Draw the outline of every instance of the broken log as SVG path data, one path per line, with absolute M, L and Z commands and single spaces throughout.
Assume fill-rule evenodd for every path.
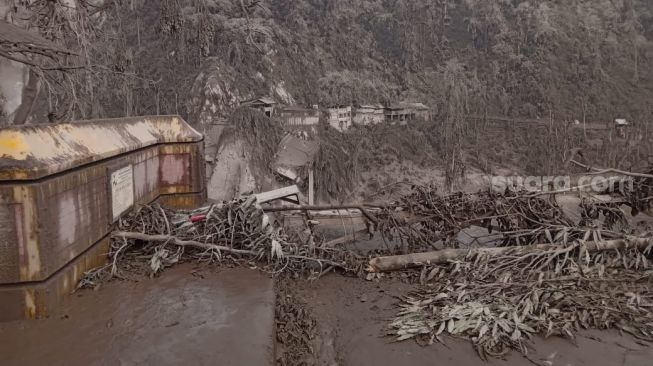
M 253 257 L 259 257 L 263 254 L 259 251 L 238 249 L 214 244 L 200 242 L 192 240 L 185 240 L 169 235 L 152 235 L 136 232 L 115 231 L 111 235 L 112 237 L 133 240 L 140 240 L 150 242 L 162 242 L 166 244 L 175 245 L 185 247 L 194 247 L 206 250 L 215 250 L 235 254 Z M 331 260 L 297 255 L 291 255 L 283 254 L 283 258 L 317 262 L 321 267 L 325 264 L 339 268 L 344 268 L 344 264 L 335 262 Z
M 298 211 L 325 211 L 332 210 L 351 209 L 355 209 L 361 211 L 362 215 L 375 224 L 379 221 L 367 210 L 371 209 L 388 207 L 379 205 L 364 204 L 362 205 L 342 205 L 320 206 L 293 206 L 269 207 L 265 207 L 262 209 L 266 212 Z
M 514 255 L 523 255 L 539 251 L 544 251 L 557 250 L 563 248 L 560 244 L 538 244 L 529 246 L 499 247 L 483 248 L 461 249 L 445 249 L 436 251 L 393 256 L 377 257 L 370 260 L 368 270 L 370 272 L 384 272 L 416 267 L 426 265 L 446 263 L 451 260 L 461 260 L 469 255 L 480 254 L 491 256 Z M 642 250 L 647 248 L 653 245 L 653 238 L 635 238 L 633 239 L 623 239 L 611 240 L 600 242 L 585 242 L 585 248 L 590 251 L 618 250 L 635 247 Z
M 640 173 L 634 172 L 630 172 L 622 170 L 611 168 L 606 168 L 602 169 L 593 167 L 579 162 L 572 159 L 570 162 L 591 172 L 589 174 L 593 175 L 597 175 L 611 173 L 635 177 L 653 179 L 653 174 Z
M 237 254 L 252 256 L 258 256 L 260 253 L 256 251 L 236 249 L 225 246 L 223 246 L 190 240 L 183 240 L 173 236 L 167 235 L 151 235 L 142 233 L 117 231 L 112 233 L 112 237 L 135 240 L 140 240 L 150 242 L 163 242 L 179 246 L 188 246 L 195 247 L 206 250 L 217 250 Z

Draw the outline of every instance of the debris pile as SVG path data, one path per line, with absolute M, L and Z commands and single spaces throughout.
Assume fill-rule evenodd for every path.
M 653 272 L 649 258 L 653 240 L 637 239 L 614 241 L 607 251 L 593 250 L 585 241 L 593 235 L 588 231 L 583 239 L 573 241 L 548 250 L 516 251 L 497 256 L 471 251 L 467 257 L 436 265 L 424 265 L 420 275 L 421 289 L 403 299 L 399 306 L 400 310 L 390 325 L 391 333 L 399 340 L 416 338 L 420 343 L 428 344 L 438 341 L 443 342 L 442 336 L 447 335 L 471 340 L 481 358 L 501 357 L 512 348 L 526 354 L 532 337 L 537 334 L 546 337 L 555 335 L 573 338 L 576 331 L 589 328 L 606 329 L 617 329 L 645 341 L 653 341 L 653 294 L 650 289 Z
M 520 246 L 541 243 L 556 243 L 582 238 L 586 231 L 585 227 L 599 226 L 603 229 L 598 232 L 600 239 L 617 239 L 623 237 L 622 228 L 628 225 L 624 212 L 618 207 L 623 201 L 613 203 L 600 201 L 584 200 L 579 208 L 585 220 L 579 226 L 566 216 L 553 195 L 544 195 L 536 193 L 507 191 L 503 193 L 498 193 L 488 190 L 475 193 L 458 193 L 441 196 L 434 187 L 415 186 L 410 193 L 400 198 L 396 203 L 386 206 L 378 215 L 378 229 L 386 239 L 398 238 L 404 245 L 405 251 L 414 252 L 424 248 L 437 249 L 444 247 L 455 247 L 459 244 L 456 239 L 458 232 L 471 226 L 478 226 L 487 229 L 488 235 L 498 239 L 498 246 Z M 600 217 L 601 223 L 593 222 Z
M 426 345 L 441 340 L 447 335 L 471 340 L 481 358 L 500 357 L 512 349 L 527 353 L 533 337 L 557 335 L 572 338 L 577 331 L 588 328 L 617 329 L 644 341 L 653 341 L 653 294 L 650 290 L 653 273 L 651 258 L 652 238 L 634 236 L 620 224 L 627 225 L 628 221 L 619 207 L 624 201 L 582 201 L 580 208 L 584 219 L 578 224 L 567 218 L 552 195 L 508 191 L 503 193 L 488 191 L 471 194 L 438 195 L 434 188 L 415 186 L 411 193 L 392 203 L 339 206 L 291 206 L 262 208 L 256 195 L 204 207 L 191 211 L 171 210 L 155 204 L 141 207 L 120 220 L 114 233 L 109 264 L 88 273 L 79 286 L 93 287 L 112 278 L 130 278 L 136 274 L 155 275 L 165 268 L 181 261 L 236 263 L 259 268 L 274 274 L 308 274 L 315 279 L 334 269 L 362 275 L 363 264 L 367 264 L 367 280 L 376 278 L 379 272 L 409 270 L 408 278 L 419 278 L 420 288 L 400 301 L 399 311 L 389 327 L 390 334 L 399 340 L 415 339 Z M 396 255 L 396 248 L 377 249 L 366 257 L 346 247 L 346 241 L 326 242 L 312 233 L 303 241 L 301 234 L 285 230 L 274 222 L 271 212 L 287 210 L 301 212 L 344 208 L 359 210 L 370 234 L 379 233 L 384 239 L 398 237 L 404 245 L 402 255 Z M 279 325 L 288 335 L 281 343 L 294 349 L 310 347 L 304 333 L 298 334 L 304 326 L 312 327 L 298 309 L 285 299 L 280 310 L 297 317 Z M 458 248 L 456 234 L 472 225 L 480 226 L 501 239 L 494 246 Z M 649 198 L 637 193 L 635 203 Z M 320 222 L 312 219 L 308 231 Z
M 632 186 L 620 192 L 626 199 L 631 208 L 631 212 L 633 216 L 636 215 L 640 212 L 648 212 L 653 215 L 653 170 L 649 170 L 644 176 L 636 178 L 632 180 Z
M 359 257 L 344 250 L 301 245 L 275 225 L 257 202 L 256 195 L 189 211 L 168 209 L 157 204 L 142 206 L 129 215 L 119 220 L 117 231 L 113 232 L 109 265 L 90 271 L 80 283 L 79 287 L 93 287 L 114 277 L 128 279 L 136 275 L 148 274 L 152 276 L 164 269 L 181 261 L 192 260 L 207 262 L 241 261 L 274 273 L 285 271 L 319 273 L 336 268 L 353 271 L 360 263 Z
M 276 286 L 277 298 L 275 305 L 275 312 L 277 335 L 277 365 L 305 365 L 310 364 L 307 359 L 307 355 L 311 355 L 313 352 L 314 335 L 317 327 L 316 321 L 312 316 L 301 299 L 297 297 L 292 288 L 284 285 L 285 281 L 279 281 Z

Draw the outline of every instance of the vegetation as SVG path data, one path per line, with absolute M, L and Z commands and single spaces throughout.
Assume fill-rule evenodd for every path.
M 19 12 L 28 12 L 28 26 L 37 27 L 45 37 L 76 51 L 82 70 L 57 71 L 64 88 L 48 87 L 41 103 L 48 107 L 35 110 L 41 119 L 51 110 L 76 118 L 162 113 L 179 113 L 195 122 L 205 100 L 196 95 L 211 79 L 218 113 L 225 117 L 241 98 L 270 93 L 278 98 L 308 104 L 391 101 L 411 98 L 430 104 L 442 117 L 448 114 L 450 88 L 446 87 L 452 70 L 456 70 L 456 87 L 464 91 L 469 113 L 601 121 L 621 116 L 643 122 L 651 117 L 649 102 L 653 88 L 653 6 L 647 0 L 570 0 L 566 1 L 482 0 L 338 0 L 326 1 L 304 0 L 180 0 L 132 1 L 35 0 L 14 2 Z M 45 21 L 49 16 L 62 20 L 53 24 Z

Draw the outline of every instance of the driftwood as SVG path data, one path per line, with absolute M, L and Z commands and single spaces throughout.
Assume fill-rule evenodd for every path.
M 339 205 L 317 206 L 292 206 L 270 207 L 265 207 L 262 209 L 266 212 L 298 211 L 325 211 L 330 210 L 353 209 L 359 210 L 368 220 L 376 224 L 377 224 L 378 220 L 367 210 L 377 208 L 383 208 L 388 207 L 383 205 L 363 204 L 357 205 Z
M 645 178 L 653 179 L 653 175 L 651 174 L 632 172 L 611 168 L 599 169 L 579 162 L 572 159 L 570 162 L 582 168 L 592 171 L 588 174 L 596 175 L 612 173 L 634 177 Z
M 463 249 L 447 249 L 436 251 L 393 256 L 377 257 L 370 260 L 369 264 L 368 271 L 373 272 L 382 272 L 398 270 L 432 264 L 445 263 L 451 260 L 459 260 L 471 255 L 479 254 L 488 256 L 517 255 L 524 255 L 540 251 L 544 252 L 549 251 L 565 250 L 566 248 L 558 244 L 536 244 L 538 245 L 523 246 L 483 248 Z M 600 242 L 584 242 L 584 248 L 589 251 L 620 250 L 633 247 L 643 250 L 652 245 L 653 245 L 653 238 L 636 238 L 634 239 L 625 239 L 611 240 Z
M 182 240 L 176 237 L 168 235 L 150 235 L 142 233 L 117 231 L 112 233 L 112 236 L 116 238 L 121 238 L 135 240 L 139 240 L 151 242 L 164 242 L 179 246 L 190 246 L 208 250 L 217 250 L 231 253 L 251 256 L 255 256 L 259 254 L 259 252 L 248 250 L 235 249 L 229 247 L 189 240 Z

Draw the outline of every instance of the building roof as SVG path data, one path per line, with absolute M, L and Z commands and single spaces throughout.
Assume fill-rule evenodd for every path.
M 284 106 L 279 109 L 282 112 L 286 111 L 301 112 L 312 112 L 317 113 L 320 111 L 319 110 L 312 108 L 306 108 L 298 106 Z
M 399 103 L 392 104 L 384 108 L 387 110 L 409 110 L 416 111 L 425 110 L 429 110 L 429 107 L 428 107 L 422 103 L 401 102 Z
M 15 126 L 0 129 L 0 180 L 33 180 L 132 151 L 157 144 L 171 142 L 190 142 L 201 141 L 204 137 L 190 126 L 180 116 L 148 116 L 72 122 L 68 123 Z
M 248 100 L 241 102 L 241 105 L 266 104 L 264 105 L 274 105 L 278 103 L 272 98 L 270 97 L 265 96 L 267 97 L 262 97 L 250 100 Z
M 417 110 L 429 110 L 429 107 L 422 103 L 416 102 L 415 103 L 411 102 L 401 103 Z
M 364 105 L 360 105 L 359 108 L 363 109 L 381 109 L 385 108 L 381 105 L 379 104 L 368 104 Z

